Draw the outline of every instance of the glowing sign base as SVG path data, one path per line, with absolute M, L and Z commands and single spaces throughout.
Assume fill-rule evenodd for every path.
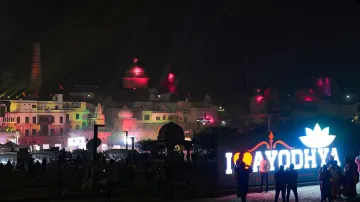
M 284 165 L 286 169 L 292 162 L 296 169 L 311 169 L 318 168 L 325 164 L 328 157 L 330 153 L 338 163 L 340 167 L 340 163 L 338 155 L 337 148 L 331 148 L 331 150 L 328 148 L 316 148 L 314 149 L 307 149 L 299 150 L 301 149 L 283 150 L 267 150 L 264 152 L 271 165 L 270 171 L 275 171 L 275 166 L 278 167 L 281 165 Z M 232 174 L 233 172 L 232 166 L 233 160 L 233 153 L 229 152 L 225 154 L 226 162 L 226 169 L 225 174 Z M 256 151 L 255 153 L 254 162 L 252 162 L 253 172 L 259 172 L 259 168 L 262 157 L 262 151 Z M 320 156 L 321 162 L 317 162 L 319 158 Z M 277 158 L 277 164 L 274 163 Z

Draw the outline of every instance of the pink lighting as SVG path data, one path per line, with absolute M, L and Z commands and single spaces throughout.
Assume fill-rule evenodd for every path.
M 318 87 L 322 87 L 323 85 L 323 79 L 321 78 L 320 77 L 317 81 L 317 85 Z
M 175 78 L 175 75 L 173 73 L 169 73 L 168 76 L 168 81 L 169 83 L 173 83 Z
M 264 98 L 263 96 L 256 96 L 256 100 L 259 104 Z
M 260 89 L 257 89 L 257 92 L 260 93 Z
M 305 99 L 306 102 L 310 102 L 313 101 L 313 98 L 309 96 L 306 96 Z
M 136 76 L 141 76 L 143 72 L 142 68 L 136 67 L 134 67 L 132 71 L 135 77 Z

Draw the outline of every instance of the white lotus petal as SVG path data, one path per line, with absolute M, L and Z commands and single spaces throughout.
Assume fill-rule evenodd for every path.
M 314 130 L 315 135 L 317 135 L 321 133 L 321 129 L 318 123 L 315 125 L 313 132 Z
M 309 128 L 305 128 L 306 135 L 312 137 L 310 136 L 314 136 L 315 135 L 313 130 Z
M 327 127 L 323 129 L 320 134 L 324 136 L 328 136 L 329 134 L 329 127 Z
M 321 148 L 326 147 L 331 144 L 334 140 L 336 136 L 332 135 L 327 135 L 329 136 L 316 136 L 318 137 L 303 136 L 299 137 L 302 143 L 306 146 L 310 148 Z

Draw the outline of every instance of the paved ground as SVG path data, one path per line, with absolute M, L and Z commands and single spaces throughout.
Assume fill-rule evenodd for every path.
M 319 186 L 317 185 L 315 186 L 311 186 L 301 187 L 298 189 L 299 193 L 299 197 L 300 201 L 305 201 L 309 202 L 314 201 L 320 201 L 320 195 Z M 250 193 L 248 196 L 248 200 L 246 201 L 253 202 L 261 202 L 274 201 L 274 191 L 271 191 L 267 193 Z M 185 200 L 188 202 L 198 202 L 196 201 L 205 202 L 230 202 L 235 201 L 235 202 L 239 201 L 240 202 L 241 200 L 236 198 L 235 195 L 230 195 L 228 196 L 216 198 L 201 199 L 197 199 Z M 108 201 L 104 198 L 100 198 L 96 199 L 86 199 L 68 200 L 68 202 L 87 202 L 104 201 Z M 117 201 L 144 201 L 143 199 L 137 200 L 133 198 L 122 198 Z M 146 201 L 162 201 L 159 199 L 146 199 Z M 358 193 L 360 193 L 360 184 L 357 188 Z M 293 194 L 290 199 L 290 201 L 294 201 Z M 360 201 L 360 197 L 358 199 L 354 201 Z M 58 200 L 56 201 L 51 201 L 54 202 L 61 202 Z M 173 200 L 176 201 L 180 201 L 178 200 Z

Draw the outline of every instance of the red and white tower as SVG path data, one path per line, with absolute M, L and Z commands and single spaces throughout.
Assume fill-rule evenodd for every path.
M 41 44 L 37 43 L 33 45 L 33 51 L 32 62 L 31 81 L 31 89 L 33 92 L 37 92 L 40 90 L 41 86 L 41 62 L 40 49 L 40 45 Z

